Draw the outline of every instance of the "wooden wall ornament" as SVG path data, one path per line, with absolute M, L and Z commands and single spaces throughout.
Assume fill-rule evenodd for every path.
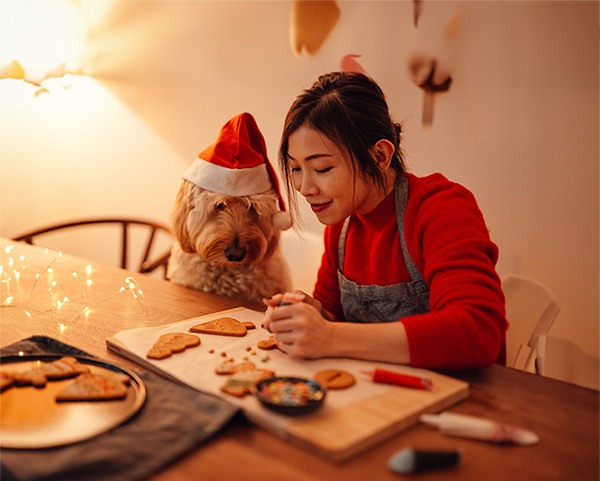
M 452 83 L 452 77 L 448 75 L 442 77 L 445 79 L 440 82 L 436 76 L 437 62 L 434 60 L 427 60 L 420 58 L 416 58 L 411 62 L 410 67 L 415 83 L 424 91 L 422 118 L 422 126 L 427 127 L 433 125 L 434 96 L 439 93 L 448 91 Z
M 322 46 L 329 35 L 335 26 L 340 16 L 340 10 L 334 0 L 293 0 L 290 22 L 290 40 L 292 50 L 295 56 L 299 57 L 304 53 L 311 55 L 315 55 Z
M 418 26 L 418 23 L 421 15 L 422 7 L 422 0 L 413 0 L 413 23 L 415 28 L 419 27 Z
M 341 67 L 342 71 L 349 72 L 361 73 L 367 75 L 368 75 L 366 71 L 356 59 L 361 57 L 361 55 L 353 54 L 348 54 L 342 58 Z

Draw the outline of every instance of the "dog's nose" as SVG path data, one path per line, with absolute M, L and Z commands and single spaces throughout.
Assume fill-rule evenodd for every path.
M 234 244 L 227 247 L 224 252 L 228 260 L 232 262 L 241 262 L 245 258 L 247 251 L 245 247 L 241 246 L 236 242 Z

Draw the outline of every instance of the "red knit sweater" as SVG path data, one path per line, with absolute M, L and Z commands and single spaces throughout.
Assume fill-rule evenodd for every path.
M 409 189 L 405 218 L 405 238 L 409 254 L 430 289 L 430 313 L 401 318 L 406 330 L 412 366 L 439 369 L 455 369 L 488 366 L 494 363 L 505 364 L 505 334 L 507 326 L 504 299 L 499 278 L 495 270 L 499 250 L 490 239 L 483 217 L 471 192 L 438 173 L 421 178 L 408 173 Z M 347 237 L 344 276 L 360 285 L 370 284 L 385 285 L 411 281 L 404 260 L 397 227 L 393 191 L 372 211 L 363 216 L 352 215 Z M 343 320 L 337 272 L 338 268 L 338 242 L 343 222 L 325 229 L 325 249 L 315 288 L 314 295 L 335 318 Z

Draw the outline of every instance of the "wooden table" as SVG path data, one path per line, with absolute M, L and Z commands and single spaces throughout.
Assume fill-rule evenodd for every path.
M 193 452 L 153 477 L 157 481 L 171 481 L 193 479 L 248 479 L 300 481 L 342 479 L 346 481 L 370 479 L 380 481 L 408 478 L 393 473 L 387 467 L 387 461 L 395 452 L 406 447 L 429 449 L 463 449 L 463 459 L 457 468 L 418 474 L 418 479 L 503 480 L 599 480 L 599 392 L 582 387 L 499 366 L 486 369 L 448 373 L 471 384 L 470 398 L 455 407 L 451 411 L 497 419 L 504 422 L 531 427 L 540 437 L 540 443 L 532 447 L 501 446 L 483 442 L 444 436 L 429 427 L 421 425 L 393 437 L 368 451 L 342 463 L 333 463 L 282 440 L 243 421 L 236 421 Z M 124 329 L 165 324 L 230 308 L 241 304 L 235 301 L 184 288 L 158 278 L 133 273 L 35 247 L 0 239 L 1 272 L 0 345 L 4 346 L 35 334 L 50 336 L 103 358 L 127 364 L 125 360 L 106 350 L 105 339 Z M 14 297 L 7 308 L 8 293 Z M 18 283 L 13 271 L 20 272 Z M 52 287 L 50 273 L 56 284 Z M 88 305 L 89 312 L 82 311 Z

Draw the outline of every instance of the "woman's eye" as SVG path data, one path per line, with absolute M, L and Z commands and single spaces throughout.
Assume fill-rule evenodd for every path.
M 293 167 L 292 169 L 291 167 L 291 172 L 295 173 L 296 172 L 300 172 L 301 170 L 301 168 L 297 167 Z
M 332 168 L 333 167 L 327 167 L 323 169 L 315 169 L 315 172 L 319 174 L 321 174 L 329 172 Z

